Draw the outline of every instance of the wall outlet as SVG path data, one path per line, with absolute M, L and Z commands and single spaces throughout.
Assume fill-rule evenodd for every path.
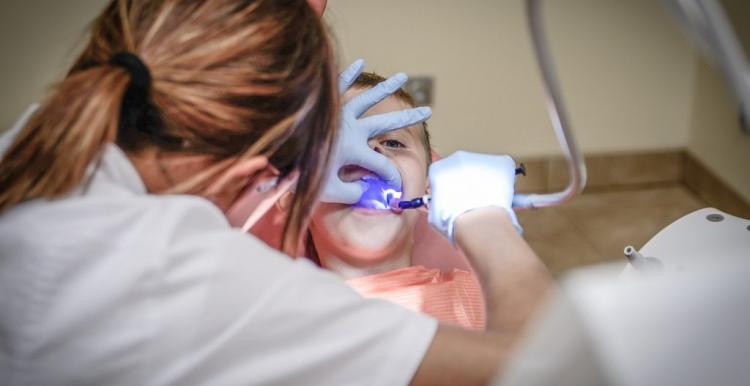
M 410 77 L 404 86 L 405 90 L 412 96 L 417 106 L 431 106 L 433 102 L 433 77 L 429 76 L 410 76 Z
M 739 126 L 744 135 L 750 135 L 750 127 L 748 119 L 742 108 L 742 106 L 741 106 L 737 109 L 739 110 L 738 114 L 738 118 Z

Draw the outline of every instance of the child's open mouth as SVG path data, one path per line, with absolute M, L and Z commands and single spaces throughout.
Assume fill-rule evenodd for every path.
M 351 206 L 355 208 L 383 211 L 392 211 L 391 202 L 401 198 L 402 193 L 400 188 L 386 182 L 365 169 L 366 173 L 360 176 L 359 181 L 365 188 L 359 200 Z

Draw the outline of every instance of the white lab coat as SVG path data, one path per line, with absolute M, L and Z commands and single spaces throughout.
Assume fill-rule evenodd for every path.
M 0 385 L 400 385 L 408 384 L 432 339 L 437 321 L 382 301 L 362 299 L 333 274 L 319 269 L 305 260 L 294 261 L 252 237 L 230 228 L 222 213 L 208 201 L 187 195 L 148 195 L 138 173 L 120 149 L 109 144 L 87 182 L 64 199 L 28 201 L 0 214 Z

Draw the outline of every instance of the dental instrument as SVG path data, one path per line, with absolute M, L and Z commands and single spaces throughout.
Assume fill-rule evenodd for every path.
M 715 0 L 661 0 L 668 10 L 678 19 L 707 57 L 713 61 L 724 76 L 738 103 L 745 131 L 750 132 L 747 122 L 750 118 L 750 66 L 741 44 L 738 40 L 720 3 Z M 535 54 L 543 78 L 549 115 L 566 158 L 570 180 L 566 188 L 559 192 L 547 194 L 514 195 L 513 208 L 534 208 L 554 206 L 565 202 L 582 192 L 587 178 L 585 162 L 570 126 L 561 93 L 559 83 L 554 71 L 554 63 L 545 36 L 541 14 L 541 0 L 526 0 L 527 16 Z
M 649 240 L 640 250 L 640 254 L 654 256 L 649 258 L 662 262 L 664 273 L 678 273 L 695 269 L 702 266 L 704 260 L 715 261 L 747 258 L 750 247 L 750 224 L 749 220 L 733 216 L 714 208 L 705 208 L 687 215 L 664 228 Z M 745 53 L 720 2 L 713 0 L 661 0 L 661 2 L 678 21 L 707 58 L 712 62 L 723 75 L 739 106 L 740 114 L 745 123 L 750 116 L 750 66 Z M 637 275 L 640 270 L 638 259 L 634 260 L 628 255 L 629 263 L 623 274 L 627 276 Z M 748 127 L 743 124 L 743 130 L 748 131 Z
M 368 175 L 361 178 L 360 181 L 364 187 L 363 192 L 358 201 L 352 205 L 352 207 L 359 208 L 387 210 L 391 208 L 390 203 L 399 200 L 402 196 L 402 192 L 399 187 L 380 178 L 375 176 Z
M 627 258 L 634 269 L 644 272 L 651 271 L 661 271 L 663 268 L 663 263 L 659 260 L 655 258 L 651 257 L 647 257 L 643 255 L 637 250 L 633 246 L 627 245 L 624 250 L 624 254 Z
M 637 251 L 631 246 L 627 246 L 624 251 L 629 263 L 622 272 L 622 277 L 631 278 L 639 276 L 645 271 L 658 272 L 665 276 L 682 274 L 686 272 L 695 272 L 705 267 L 706 262 L 715 265 L 720 265 L 730 261 L 747 259 L 750 254 L 750 219 L 744 219 L 713 208 L 709 207 L 697 210 L 684 216 L 662 229 L 648 241 Z

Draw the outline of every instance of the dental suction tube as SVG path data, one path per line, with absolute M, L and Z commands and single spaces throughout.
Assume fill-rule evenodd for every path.
M 541 0 L 527 0 L 527 14 L 532 41 L 538 64 L 543 78 L 548 112 L 558 140 L 566 158 L 570 179 L 566 188 L 559 192 L 544 194 L 515 194 L 513 201 L 514 208 L 537 208 L 555 206 L 568 201 L 580 193 L 585 186 L 587 176 L 585 162 L 570 127 L 563 101 L 558 80 L 554 71 L 554 64 L 545 37 L 541 12 Z

